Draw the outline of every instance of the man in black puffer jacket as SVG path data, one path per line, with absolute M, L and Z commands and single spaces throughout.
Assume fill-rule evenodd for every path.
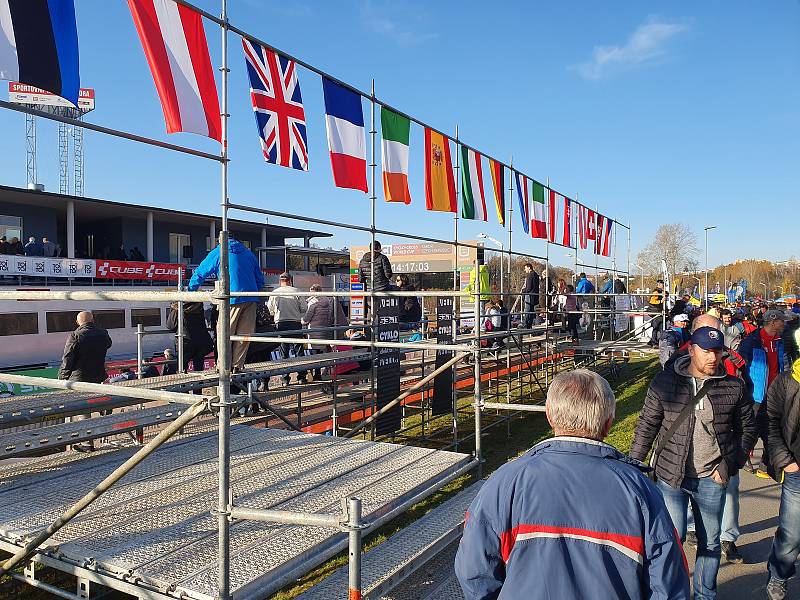
M 93 383 L 101 383 L 108 377 L 105 367 L 106 354 L 112 343 L 107 331 L 94 324 L 94 315 L 89 310 L 78 313 L 76 320 L 78 326 L 76 330 L 71 333 L 66 342 L 61 366 L 59 370 L 59 379 Z
M 800 429 L 800 359 L 793 363 L 791 370 L 778 375 L 767 391 L 764 410 L 759 411 L 758 420 L 761 433 L 767 441 L 769 469 L 771 475 L 782 484 L 781 503 L 779 513 L 780 518 L 773 542 L 768 564 L 769 579 L 766 591 L 768 600 L 783 600 L 786 596 L 786 581 L 796 573 L 795 563 L 800 553 L 800 468 L 800 438 L 797 433 Z
M 721 555 L 720 527 L 728 480 L 744 465 L 756 439 L 756 425 L 752 404 L 741 379 L 727 374 L 721 364 L 724 347 L 724 336 L 717 328 L 701 327 L 692 333 L 688 356 L 677 357 L 673 366 L 657 374 L 651 383 L 636 428 L 631 457 L 644 460 L 654 443 L 662 438 L 699 392 L 704 392 L 694 404 L 694 408 L 666 442 L 663 450 L 654 462 L 658 483 L 681 540 L 685 540 L 687 511 L 690 500 L 694 506 L 698 546 L 694 577 L 695 599 L 716 599 L 716 578 Z
M 385 291 L 391 288 L 393 275 L 392 268 L 389 260 L 385 255 L 381 253 L 381 244 L 375 240 L 374 245 L 374 251 L 371 253 L 366 253 L 359 262 L 359 274 L 360 282 L 364 284 L 364 291 L 370 291 L 370 280 L 372 272 L 372 263 L 374 255 L 374 286 L 373 291 Z

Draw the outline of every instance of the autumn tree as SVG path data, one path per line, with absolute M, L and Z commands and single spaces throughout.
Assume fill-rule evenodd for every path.
M 662 269 L 661 264 L 662 260 L 666 262 L 668 272 L 673 275 L 697 266 L 696 256 L 699 252 L 697 235 L 688 225 L 680 223 L 660 225 L 651 242 L 637 255 L 637 262 L 644 269 L 645 273 L 660 274 Z

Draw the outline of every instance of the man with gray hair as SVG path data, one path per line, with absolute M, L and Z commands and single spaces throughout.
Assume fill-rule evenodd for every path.
M 455 571 L 467 599 L 524 598 L 528 600 L 606 598 L 689 600 L 689 579 L 683 551 L 660 493 L 642 472 L 648 469 L 602 441 L 610 430 L 615 414 L 615 397 L 607 381 L 592 371 L 580 369 L 558 374 L 547 391 L 546 414 L 556 436 L 538 444 L 521 457 L 499 468 L 482 487 L 466 515 L 464 532 L 455 561 Z

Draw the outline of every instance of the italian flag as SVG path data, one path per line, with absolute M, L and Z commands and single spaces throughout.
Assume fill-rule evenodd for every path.
M 402 202 L 410 205 L 411 199 L 408 183 L 409 144 L 410 124 L 409 119 L 382 106 L 381 108 L 382 146 L 381 144 L 384 194 L 387 202 Z
M 466 146 L 461 146 L 462 160 L 462 218 L 467 219 L 487 221 L 487 215 L 482 176 L 481 155 Z
M 531 234 L 533 238 L 540 239 L 545 239 L 548 237 L 547 233 L 545 211 L 545 187 L 540 183 L 533 181 L 533 207 L 531 223 Z

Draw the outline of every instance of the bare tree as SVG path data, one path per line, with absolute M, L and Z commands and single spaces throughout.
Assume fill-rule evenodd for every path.
M 699 252 L 697 234 L 687 225 L 682 223 L 662 224 L 658 229 L 650 244 L 640 251 L 637 257 L 638 264 L 642 266 L 647 273 L 656 274 L 661 272 L 661 261 L 665 260 L 668 272 L 674 275 L 685 270 L 690 266 L 697 264 L 696 256 Z

